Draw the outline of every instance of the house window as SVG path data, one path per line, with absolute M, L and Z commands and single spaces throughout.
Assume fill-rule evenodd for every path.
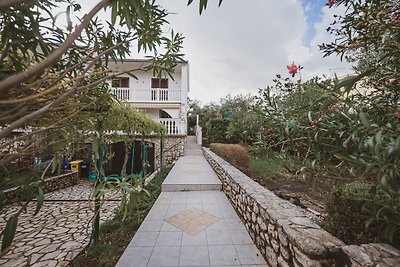
M 151 88 L 168 88 L 168 79 L 166 78 L 152 78 L 151 81 Z
M 129 77 L 117 77 L 112 79 L 112 87 L 118 87 L 125 88 L 129 88 Z

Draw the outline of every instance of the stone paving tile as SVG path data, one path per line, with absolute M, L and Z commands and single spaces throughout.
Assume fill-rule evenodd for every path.
M 36 208 L 36 204 L 32 203 L 28 206 L 27 211 L 19 216 L 19 221 L 16 235 L 11 248 L 9 252 L 0 258 L 0 265 L 5 267 L 18 266 L 65 266 L 88 244 L 91 233 L 91 225 L 90 220 L 93 216 L 93 204 L 88 201 L 76 202 L 57 202 L 45 202 L 42 208 L 36 216 L 32 216 Z M 45 200 L 77 200 L 79 199 L 88 200 L 90 196 L 93 185 L 89 182 L 82 182 L 81 184 L 55 192 L 49 193 L 45 195 Z M 105 202 L 101 210 L 101 222 L 110 219 L 115 215 L 113 211 L 117 206 L 117 202 Z M 0 217 L 0 229 L 4 228 L 6 223 L 5 219 L 17 210 L 17 205 L 9 205 L 4 208 Z
M 117 267 L 145 266 L 194 267 L 208 266 L 219 267 L 237 266 L 248 267 L 268 267 L 224 193 L 218 190 L 221 186 L 219 181 L 215 180 L 215 184 L 209 183 L 211 179 L 205 179 L 209 171 L 203 171 L 210 167 L 207 162 L 204 162 L 200 146 L 194 144 L 193 138 L 188 137 L 187 146 L 184 157 L 179 160 L 168 176 L 163 185 L 162 192 L 149 214 L 117 264 Z M 187 191 L 184 189 L 201 190 L 213 190 L 211 191 Z M 213 174 L 207 178 L 215 178 Z
M 219 201 L 225 197 L 222 192 L 203 193 L 191 192 L 177 192 L 164 196 L 165 192 L 161 192 L 160 198 L 172 200 L 169 205 L 182 205 L 183 201 L 175 201 L 179 198 L 184 199 L 186 203 L 197 203 L 202 202 L 211 204 L 207 209 L 190 208 L 179 212 L 175 211 L 168 213 L 164 220 L 158 220 L 146 219 L 122 256 L 117 265 L 118 267 L 135 266 L 172 266 L 176 267 L 213 266 L 239 266 L 246 267 L 257 266 L 262 267 L 267 265 L 258 250 L 255 246 L 244 226 L 235 213 L 236 217 L 231 216 L 220 219 L 223 210 L 230 214 L 230 202 L 223 200 L 211 206 L 212 201 L 207 200 Z M 203 227 L 195 233 L 187 233 L 186 227 L 181 228 L 191 222 L 196 222 Z M 210 215 L 210 218 L 217 218 L 218 220 L 208 226 L 196 221 L 197 219 L 204 220 L 203 215 Z M 166 212 L 152 209 L 149 214 L 153 214 L 151 218 L 157 218 L 155 214 L 159 212 L 164 214 Z M 218 207 L 218 212 L 214 214 L 209 213 L 212 207 Z M 173 226 L 170 222 L 177 223 L 178 226 Z M 203 223 L 209 223 L 206 219 Z M 142 255 L 135 254 L 142 253 Z

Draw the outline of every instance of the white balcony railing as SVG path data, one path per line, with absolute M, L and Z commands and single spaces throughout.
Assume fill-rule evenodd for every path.
M 185 135 L 186 133 L 186 126 L 182 120 L 181 119 L 165 118 L 161 118 L 157 119 L 154 119 L 161 123 L 166 127 L 166 133 L 168 136 L 175 135 Z M 116 134 L 123 135 L 128 134 L 122 131 L 117 131 L 107 130 L 103 132 L 107 135 Z M 134 133 L 130 133 L 139 135 L 142 133 L 136 132 Z
M 113 88 L 112 91 L 112 93 L 117 100 L 124 101 L 129 101 L 130 99 L 130 90 L 127 88 Z
M 167 131 L 167 135 L 182 135 L 186 134 L 185 127 L 184 123 L 180 120 L 182 119 L 178 119 L 164 118 L 166 119 L 161 118 L 160 117 L 159 122 L 165 125 Z
M 181 102 L 181 89 L 162 89 L 158 88 L 144 89 L 140 89 L 118 88 L 111 88 L 111 92 L 115 97 L 118 100 L 132 102 Z

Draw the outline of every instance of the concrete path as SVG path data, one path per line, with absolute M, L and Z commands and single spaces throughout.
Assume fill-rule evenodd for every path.
M 267 266 L 261 254 L 257 249 L 239 218 L 223 192 L 221 192 L 221 183 L 205 159 L 200 148 L 193 137 L 188 137 L 185 156 L 179 159 L 167 177 L 162 187 L 163 191 L 159 197 L 117 264 L 118 267 L 165 266 L 173 267 L 182 266 Z
M 93 216 L 93 202 L 88 201 L 93 189 L 93 184 L 83 180 L 81 184 L 54 192 L 45 195 L 46 202 L 36 216 L 32 215 L 36 208 L 36 204 L 32 203 L 28 206 L 27 211 L 19 216 L 17 232 L 10 251 L 0 258 L 0 266 L 5 267 L 15 267 L 30 266 L 34 267 L 45 266 L 67 266 L 71 260 L 75 258 L 80 252 L 89 243 L 91 232 L 91 220 Z M 101 212 L 101 222 L 113 218 L 114 214 L 113 210 L 119 205 L 117 201 L 104 202 Z M 0 230 L 4 229 L 6 223 L 5 218 L 16 212 L 18 208 L 16 204 L 5 206 L 0 216 Z

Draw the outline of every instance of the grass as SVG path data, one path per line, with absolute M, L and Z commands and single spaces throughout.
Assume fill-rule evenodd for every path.
M 284 156 L 280 153 L 271 151 L 267 154 L 259 156 L 255 155 L 250 155 L 250 170 L 253 175 L 263 180 L 276 179 L 287 177 L 288 174 L 298 174 L 303 164 L 298 160 L 292 157 L 288 156 Z
M 252 173 L 262 179 L 270 179 L 281 178 L 282 176 L 282 165 L 283 167 L 282 159 L 279 158 L 274 155 L 269 157 L 263 156 L 251 156 L 250 167 Z
M 172 167 L 168 167 L 159 172 L 149 185 L 145 188 L 149 191 L 150 195 L 145 195 L 138 204 L 137 208 L 129 217 L 122 221 L 122 214 L 117 214 L 114 219 L 104 222 L 100 228 L 100 237 L 98 243 L 85 249 L 78 257 L 74 259 L 70 266 L 77 267 L 95 266 L 102 267 L 115 266 L 117 262 L 134 235 L 161 192 L 161 185 L 167 175 Z

